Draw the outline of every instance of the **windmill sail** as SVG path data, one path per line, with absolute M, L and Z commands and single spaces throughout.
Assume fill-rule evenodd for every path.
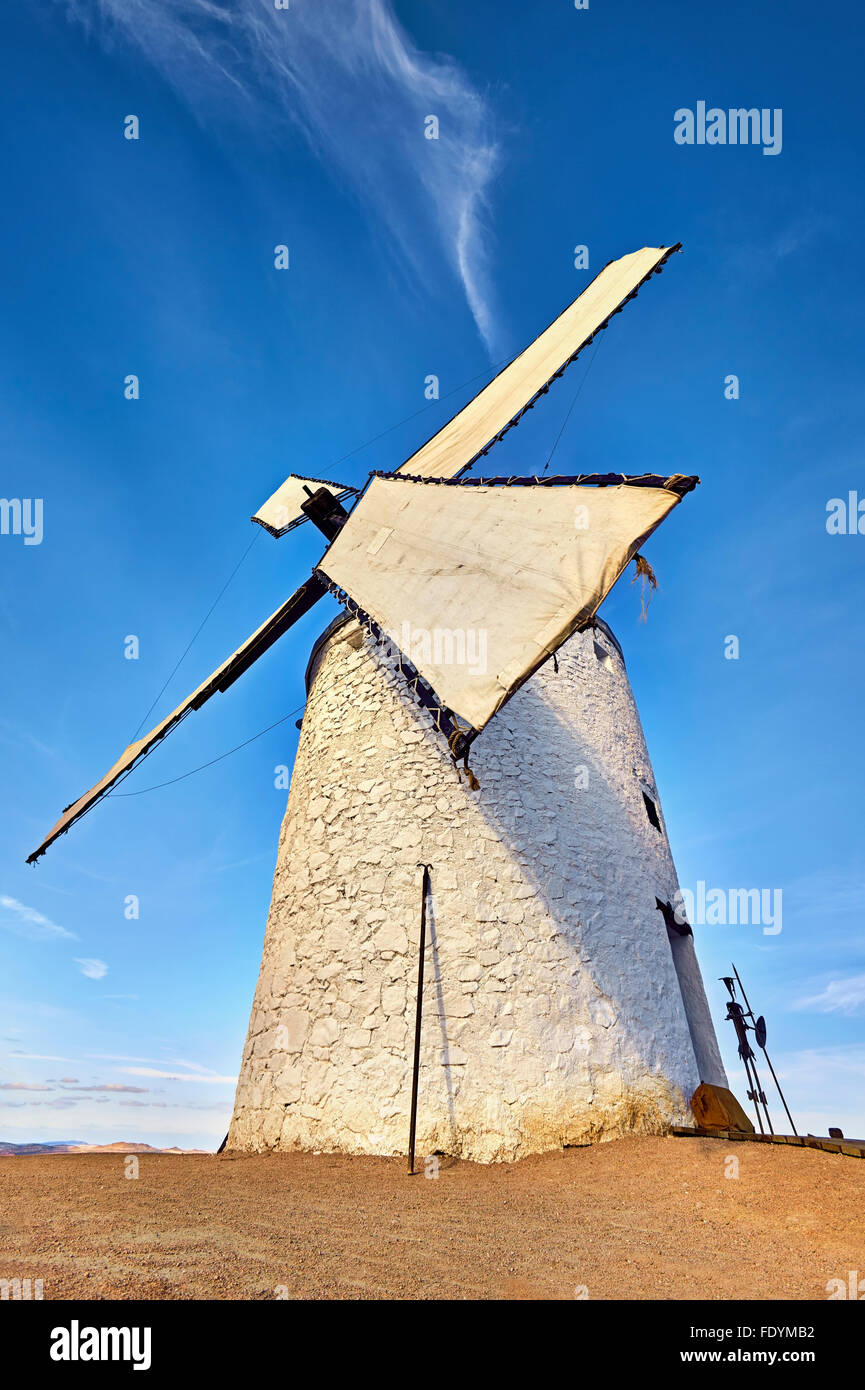
M 552 382 L 637 291 L 642 284 L 680 247 L 647 247 L 609 263 L 571 305 L 458 414 L 401 466 L 398 472 L 419 477 L 452 478 L 483 455 L 510 428 Z
M 475 729 L 480 731 L 507 699 L 577 628 L 585 625 L 641 545 L 698 480 L 679 476 L 627 479 L 607 474 L 611 486 L 589 486 L 584 479 L 518 480 L 520 485 L 499 485 L 505 481 L 438 484 L 398 476 L 375 477 L 317 568 L 382 630 L 434 690 L 442 704 Z
M 198 709 L 217 692 L 223 692 L 261 656 L 284 632 L 303 616 L 326 591 L 326 585 L 314 575 L 277 610 L 219 667 L 169 715 L 145 736 L 129 745 L 101 780 L 68 807 L 42 843 L 27 859 L 27 863 L 35 863 L 51 844 L 109 792 L 116 783 L 144 757 L 191 712 Z
M 290 475 L 250 519 L 259 524 L 273 536 L 278 538 L 302 524 L 307 519 L 301 509 L 303 505 L 318 488 L 327 487 L 337 499 L 353 493 L 357 490 L 344 485 L 297 475 Z

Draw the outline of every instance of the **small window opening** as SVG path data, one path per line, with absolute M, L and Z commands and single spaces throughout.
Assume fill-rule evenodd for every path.
M 661 831 L 661 826 L 656 803 L 646 792 L 642 793 L 647 815 L 650 822 L 656 830 Z
M 665 902 L 656 897 L 656 909 L 661 912 L 669 935 L 675 934 L 680 936 L 693 935 L 691 928 L 681 909 L 675 910 L 670 902 Z
M 592 642 L 597 660 L 607 669 L 612 671 L 613 665 L 611 657 L 608 651 L 600 644 L 596 641 Z

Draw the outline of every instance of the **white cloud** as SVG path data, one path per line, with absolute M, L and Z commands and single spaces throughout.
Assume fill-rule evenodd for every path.
M 77 936 L 63 927 L 55 923 L 36 910 L 9 896 L 0 895 L 0 925 L 15 934 L 34 941 L 62 939 L 78 940 Z
M 63 1056 L 48 1054 L 35 1054 L 17 1051 L 13 1051 L 10 1055 L 17 1059 L 71 1062 L 77 1060 Z
M 829 1125 L 840 1126 L 848 1137 L 865 1137 L 865 1043 L 818 1047 L 773 1055 L 773 1060 L 799 1133 L 827 1134 Z M 781 1114 L 780 1104 L 766 1085 L 772 1115 Z M 766 1078 L 760 1073 L 765 1087 Z
M 86 1054 L 90 1059 L 117 1062 L 131 1062 L 160 1067 L 181 1067 L 188 1071 L 216 1076 L 215 1070 L 201 1064 L 174 1057 L 155 1058 L 124 1054 Z
M 145 1088 L 114 1083 L 106 1083 L 108 1084 L 84 1085 L 76 1085 L 70 1088 L 78 1092 L 87 1092 L 130 1093 L 143 1094 L 148 1092 L 150 1088 Z
M 207 1084 L 224 1084 L 237 1085 L 237 1076 L 222 1076 L 211 1073 L 205 1075 L 199 1072 L 193 1073 L 180 1073 L 145 1067 L 128 1067 L 120 1069 L 126 1074 L 160 1079 Z
M 293 0 L 290 10 L 279 10 L 258 0 L 69 0 L 69 10 L 89 29 L 101 20 L 107 41 L 117 34 L 144 54 L 211 129 L 234 116 L 255 127 L 265 139 L 291 124 L 299 128 L 318 157 L 348 185 L 361 206 L 381 223 L 419 284 L 430 279 L 430 238 L 434 239 L 460 281 L 479 331 L 490 349 L 495 328 L 488 274 L 487 198 L 500 161 L 488 99 L 450 56 L 421 52 L 397 19 L 391 0 L 342 0 L 338 8 L 318 0 Z M 430 114 L 439 118 L 439 139 L 425 139 L 423 123 Z
M 156 1058 L 133 1056 L 121 1054 L 86 1054 L 93 1059 L 117 1062 L 132 1062 L 142 1064 L 136 1067 L 122 1067 L 116 1069 L 125 1073 L 140 1075 L 150 1075 L 167 1079 L 177 1079 L 191 1081 L 208 1081 L 237 1083 L 237 1076 L 225 1077 L 210 1068 L 198 1063 L 179 1058 Z M 185 1069 L 183 1075 L 164 1069 L 168 1067 Z M 154 1072 L 149 1068 L 158 1068 Z
M 75 958 L 75 963 L 79 965 L 81 974 L 91 979 L 98 980 L 104 978 L 107 973 L 109 968 L 105 962 L 96 958 Z
M 153 1062 L 155 1059 L 144 1057 L 133 1056 L 125 1054 L 99 1054 L 87 1053 L 86 1055 L 88 1059 L 110 1061 L 123 1061 L 142 1062 L 146 1063 Z
M 829 981 L 819 993 L 804 998 L 796 1003 L 795 1008 L 804 1011 L 809 1010 L 824 1013 L 838 1013 L 853 1015 L 865 1007 L 865 973 Z
M 175 1066 L 182 1067 L 188 1070 L 212 1076 L 216 1075 L 213 1069 L 194 1062 L 190 1062 L 179 1058 L 174 1058 L 170 1060 L 170 1064 Z

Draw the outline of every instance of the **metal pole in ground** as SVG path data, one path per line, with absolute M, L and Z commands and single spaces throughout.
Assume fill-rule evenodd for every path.
M 417 865 L 424 869 L 423 878 L 420 931 L 415 1032 L 409 1142 L 409 1174 L 414 1175 L 417 1104 L 421 1034 L 423 987 L 427 900 L 430 889 L 430 864 Z

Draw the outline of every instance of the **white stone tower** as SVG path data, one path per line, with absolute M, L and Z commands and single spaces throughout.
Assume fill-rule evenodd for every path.
M 309 696 L 281 835 L 262 961 L 228 1140 L 231 1150 L 300 1149 L 385 1155 L 407 1151 L 422 861 L 432 864 L 418 1111 L 418 1149 L 490 1162 L 689 1121 L 689 1099 L 700 1081 L 727 1085 L 690 935 L 668 929 L 656 902 L 671 903 L 678 886 L 653 774 L 620 647 L 605 623 L 573 636 L 514 696 L 473 747 L 477 792 L 460 779 L 432 722 L 375 656 L 357 622 L 341 617 L 316 642 L 307 674 Z

